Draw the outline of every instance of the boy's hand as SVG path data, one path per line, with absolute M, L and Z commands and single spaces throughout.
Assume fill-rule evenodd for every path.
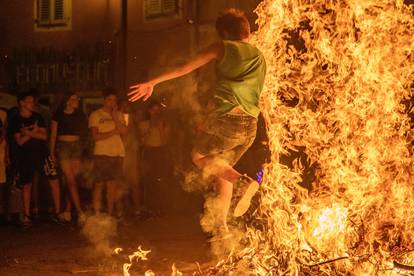
M 147 83 L 138 84 L 131 86 L 130 87 L 130 88 L 132 91 L 128 93 L 128 99 L 130 102 L 134 102 L 142 98 L 143 100 L 144 101 L 145 101 L 151 96 L 153 92 L 154 86 L 155 85 L 150 82 L 145 82 Z

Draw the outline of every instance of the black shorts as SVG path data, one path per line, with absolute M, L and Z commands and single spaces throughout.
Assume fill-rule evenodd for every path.
M 93 158 L 94 165 L 93 166 L 93 171 L 95 182 L 103 182 L 115 180 L 119 180 L 122 176 L 123 157 L 115 157 L 100 155 L 95 155 Z
M 41 153 L 40 151 L 36 153 L 31 153 L 19 154 L 22 155 L 18 157 L 17 161 L 18 183 L 22 185 L 28 184 L 33 182 L 33 178 L 35 173 L 39 173 L 39 175 L 47 177 L 49 179 L 57 179 L 58 177 L 57 168 L 56 164 L 50 157 L 46 152 Z
M 195 141 L 194 150 L 202 155 L 215 156 L 228 162 L 229 165 L 234 166 L 255 140 L 257 128 L 257 119 L 249 115 L 240 115 L 227 114 L 220 116 L 213 116 L 207 119 L 207 120 L 201 131 L 198 132 Z

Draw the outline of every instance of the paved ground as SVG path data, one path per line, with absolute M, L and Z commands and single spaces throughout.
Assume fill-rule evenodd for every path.
M 101 240 L 98 247 L 92 244 L 88 238 L 82 233 L 82 229 L 72 225 L 61 226 L 43 222 L 25 230 L 14 226 L 0 227 L 0 275 L 122 275 L 122 264 L 127 261 L 127 254 L 133 252 L 140 244 L 144 250 L 151 250 L 148 256 L 149 260 L 134 264 L 131 270 L 131 275 L 142 275 L 146 270 L 151 269 L 158 275 L 170 275 L 171 267 L 175 262 L 177 268 L 181 271 L 189 273 L 196 268 L 196 262 L 206 265 L 212 260 L 205 234 L 201 230 L 196 215 L 183 217 L 161 217 L 142 221 L 134 220 L 118 226 L 118 230 L 114 231 L 107 222 L 89 221 L 92 231 L 91 236 Z M 105 256 L 104 251 L 117 247 L 124 248 L 124 255 L 116 257 L 112 256 Z M 102 237 L 106 232 L 116 232 L 107 245 Z

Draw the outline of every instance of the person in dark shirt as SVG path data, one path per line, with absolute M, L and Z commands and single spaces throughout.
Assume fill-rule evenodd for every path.
M 50 153 L 53 160 L 58 160 L 65 177 L 70 197 L 67 197 L 65 212 L 62 213 L 61 219 L 67 221 L 71 221 L 71 203 L 73 204 L 77 212 L 79 223 L 83 223 L 86 218 L 82 210 L 79 195 L 77 182 L 76 178 L 79 173 L 82 150 L 81 138 L 87 129 L 87 121 L 85 116 L 79 108 L 79 96 L 75 93 L 69 93 L 63 98 L 62 103 L 52 118 L 51 124 Z
M 34 112 L 35 100 L 31 92 L 19 94 L 17 99 L 19 108 L 19 112 L 12 117 L 8 126 L 8 131 L 16 144 L 15 150 L 17 171 L 19 175 L 19 182 L 22 187 L 23 207 L 23 226 L 27 227 L 31 226 L 30 212 L 31 194 L 33 180 L 36 172 L 44 175 L 48 178 L 50 187 L 52 191 L 52 196 L 55 214 L 52 215 L 52 219 L 57 222 L 60 211 L 60 189 L 55 166 L 53 161 L 48 155 L 48 151 L 46 142 L 47 138 L 47 133 L 44 120 L 40 114 Z

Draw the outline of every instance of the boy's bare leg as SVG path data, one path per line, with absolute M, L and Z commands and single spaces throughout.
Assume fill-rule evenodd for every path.
M 72 209 L 71 200 L 70 196 L 67 192 L 65 196 L 65 212 L 66 212 L 70 213 Z
M 60 190 L 59 181 L 56 179 L 52 179 L 50 180 L 49 181 L 49 185 L 51 189 L 52 198 L 54 207 L 55 214 L 56 214 L 60 213 L 61 209 Z
M 31 186 L 31 202 L 33 206 L 33 213 L 36 217 L 39 213 L 39 176 L 36 172 L 33 177 L 33 180 Z
M 28 183 L 23 185 L 22 195 L 23 211 L 25 216 L 30 217 L 30 209 L 31 197 L 32 187 L 32 183 Z
M 99 183 L 95 183 L 93 190 L 93 208 L 96 214 L 99 214 L 101 210 L 102 204 L 102 195 L 103 191 L 104 183 L 100 182 Z
M 67 185 L 71 201 L 73 204 L 77 212 L 80 213 L 82 212 L 80 200 L 79 195 L 78 186 L 76 180 L 76 172 L 73 168 L 74 166 L 72 161 L 67 161 L 65 160 L 60 162 L 63 171 L 67 181 Z
M 213 175 L 228 181 L 229 182 L 233 183 L 237 182 L 240 178 L 241 174 L 228 164 L 228 162 L 222 159 L 220 159 L 214 156 L 209 156 L 203 155 L 197 152 L 193 151 L 192 154 L 192 159 L 196 166 L 203 170 L 203 172 L 209 175 Z
M 213 157 L 205 156 L 199 153 L 193 151 L 192 158 L 193 156 L 193 162 L 205 173 L 209 175 L 213 175 L 217 177 L 217 198 L 219 206 L 220 212 L 219 219 L 224 231 L 228 232 L 227 218 L 231 202 L 233 191 L 233 183 L 237 182 L 242 175 L 235 170 L 224 160 Z
M 242 179 L 242 175 L 228 164 L 228 162 L 222 159 L 216 157 L 210 156 L 205 156 L 197 152 L 193 151 L 192 155 L 194 163 L 201 169 L 208 175 L 213 175 L 219 178 L 219 183 L 225 183 L 225 181 L 231 184 L 231 190 L 234 188 L 232 183 L 236 183 Z M 245 187 L 246 189 L 242 195 L 235 208 L 234 216 L 238 217 L 244 214 L 248 210 L 252 198 L 257 191 L 259 187 L 258 183 L 247 177 L 246 178 L 250 181 L 249 185 Z M 226 221 L 228 210 L 230 206 L 232 194 L 230 194 L 229 204 L 223 204 L 224 211 L 222 212 L 226 214 L 224 221 Z M 227 198 L 229 193 L 228 192 L 222 195 Z M 228 187 L 229 185 L 223 184 L 219 184 Z
M 107 210 L 109 215 L 113 215 L 114 213 L 115 206 L 117 199 L 117 186 L 115 181 L 113 180 L 107 182 L 107 194 L 106 192 L 107 198 Z
M 218 178 L 217 183 L 217 194 L 218 192 L 217 199 L 220 206 L 221 214 L 220 213 L 221 225 L 223 226 L 223 230 L 228 233 L 227 219 L 228 213 L 231 203 L 232 196 L 233 190 L 233 184 L 230 182 L 222 178 Z

